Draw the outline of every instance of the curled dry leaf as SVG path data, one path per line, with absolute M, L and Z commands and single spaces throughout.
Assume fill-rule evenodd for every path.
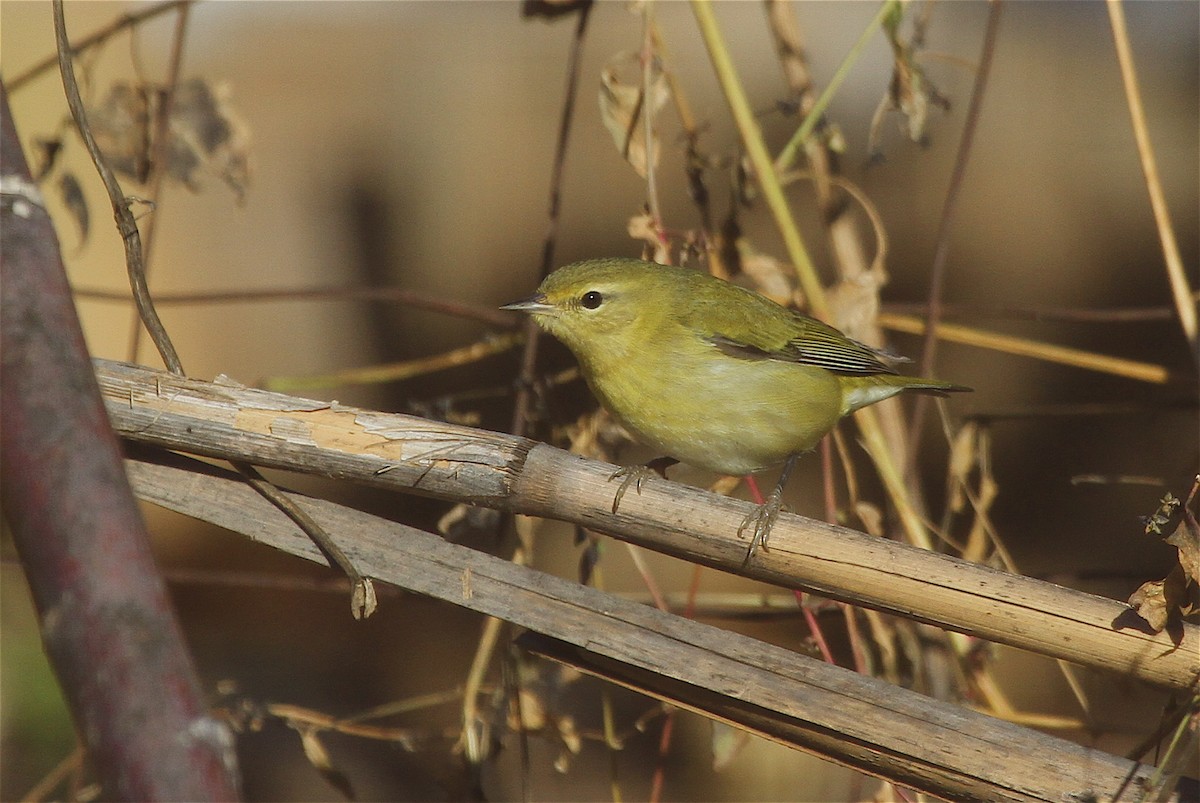
M 180 83 L 176 89 L 169 122 L 169 136 L 165 168 L 169 176 L 194 190 L 198 190 L 200 174 L 207 173 L 219 177 L 242 199 L 249 180 L 249 130 L 229 103 L 229 91 L 226 85 L 212 86 L 203 79 L 195 78 Z M 100 104 L 88 110 L 88 119 L 97 142 L 113 169 L 139 183 L 145 183 L 150 176 L 155 148 L 155 122 L 163 92 L 147 85 L 120 82 L 113 86 Z
M 1176 565 L 1164 581 L 1151 581 L 1144 583 L 1129 597 L 1128 604 L 1135 609 L 1138 615 L 1146 621 L 1155 632 L 1160 632 L 1166 627 L 1174 611 L 1183 610 L 1187 595 L 1186 588 L 1187 582 L 1181 567 Z
M 671 264 L 669 244 L 661 234 L 660 230 L 655 224 L 653 217 L 647 210 L 630 218 L 626 229 L 633 239 L 644 242 L 651 250 L 651 260 L 659 264 Z
M 1200 477 L 1198 477 L 1184 503 L 1169 493 L 1164 496 L 1158 509 L 1147 519 L 1146 534 L 1159 534 L 1177 510 L 1182 510 L 1181 520 L 1170 535 L 1162 539 L 1177 549 L 1178 562 L 1163 581 L 1151 581 L 1144 583 L 1130 597 L 1128 602 L 1137 612 L 1157 632 L 1162 630 L 1174 615 L 1187 616 L 1200 612 L 1200 523 L 1190 508 L 1200 488 Z
M 58 188 L 63 202 L 78 226 L 80 231 L 80 246 L 86 243 L 90 229 L 90 216 L 82 188 L 78 180 L 72 172 L 64 172 L 58 179 Z
M 655 70 L 651 82 L 649 103 L 643 96 L 640 61 L 637 54 L 625 52 L 614 56 L 602 70 L 599 99 L 602 121 L 612 137 L 619 152 L 641 177 L 647 177 L 646 139 L 642 127 L 642 116 L 648 106 L 652 116 L 669 100 L 669 90 L 664 74 L 659 70 Z M 652 165 L 656 165 L 660 148 L 657 132 L 652 132 Z M 624 82 L 618 75 L 622 70 L 627 70 L 634 77 Z
M 901 36 L 899 29 L 903 18 L 905 3 L 895 3 L 891 12 L 883 19 L 883 29 L 893 51 L 893 73 L 888 89 L 874 115 L 870 129 L 868 151 L 875 156 L 881 154 L 882 126 L 883 118 L 889 110 L 899 110 L 902 116 L 901 129 L 912 142 L 925 144 L 928 138 L 926 133 L 931 109 L 935 107 L 947 110 L 951 107 L 949 100 L 938 91 L 918 62 L 918 52 L 923 33 L 919 25 L 914 26 L 914 31 L 907 39 Z
M 1200 524 L 1189 509 L 1185 507 L 1183 513 L 1183 519 L 1172 534 L 1164 539 L 1167 543 L 1177 548 L 1179 565 L 1192 584 L 1200 584 Z

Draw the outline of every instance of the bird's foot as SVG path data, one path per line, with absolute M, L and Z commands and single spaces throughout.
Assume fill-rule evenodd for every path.
M 609 482 L 619 477 L 624 478 L 615 495 L 612 507 L 612 513 L 617 513 L 621 501 L 631 484 L 640 495 L 642 483 L 647 479 L 656 475 L 666 479 L 666 469 L 679 462 L 673 458 L 667 457 L 660 457 L 641 465 L 622 467 L 609 476 Z
M 752 529 L 752 537 L 745 557 L 742 563 L 743 567 L 747 566 L 760 546 L 764 551 L 768 549 L 767 542 L 769 534 L 776 520 L 783 509 L 781 489 L 777 488 L 767 498 L 765 502 L 749 513 L 738 528 L 738 536 L 741 537 L 744 532 Z

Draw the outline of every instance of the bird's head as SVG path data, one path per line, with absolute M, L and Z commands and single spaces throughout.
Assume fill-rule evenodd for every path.
M 544 279 L 535 296 L 505 305 L 500 308 L 530 313 L 540 326 L 565 344 L 582 360 L 595 356 L 598 350 L 625 354 L 637 342 L 640 326 L 661 312 L 670 299 L 670 283 L 663 281 L 659 266 L 633 259 L 598 259 L 575 263 L 556 270 Z

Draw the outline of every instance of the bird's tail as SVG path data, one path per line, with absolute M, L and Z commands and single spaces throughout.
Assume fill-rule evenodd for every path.
M 839 377 L 843 390 L 843 415 L 847 414 L 905 391 L 910 391 L 945 397 L 954 392 L 966 392 L 974 390 L 969 387 L 942 381 L 894 374 L 878 374 L 866 376 L 845 376 Z

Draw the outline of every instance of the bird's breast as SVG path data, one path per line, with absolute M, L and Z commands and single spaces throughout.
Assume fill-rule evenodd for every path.
M 603 364 L 584 364 L 584 373 L 597 399 L 643 443 L 679 460 L 720 473 L 747 474 L 780 463 L 791 454 L 811 449 L 840 417 L 841 392 L 835 376 L 824 369 L 766 359 L 743 359 L 729 356 L 705 343 L 695 342 L 687 348 L 663 351 L 644 361 L 638 358 Z

